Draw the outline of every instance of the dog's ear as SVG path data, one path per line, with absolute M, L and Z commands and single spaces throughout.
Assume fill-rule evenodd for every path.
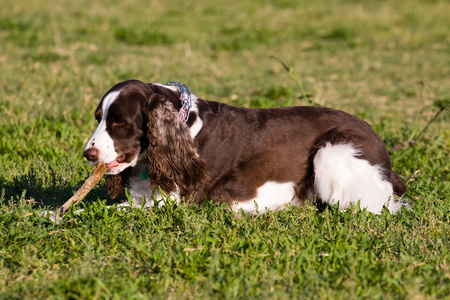
M 148 118 L 148 131 L 147 136 L 149 144 L 147 155 L 148 163 L 147 170 L 150 181 L 156 186 L 160 186 L 165 193 L 178 192 L 182 195 L 187 195 L 191 193 L 202 184 L 207 177 L 205 162 L 196 155 L 194 141 L 190 135 L 188 126 L 177 118 L 177 112 L 174 108 L 172 103 L 159 94 L 153 94 L 150 98 L 147 112 Z
M 124 189 L 126 179 L 125 179 L 123 174 L 121 172 L 120 174 L 114 175 L 106 175 L 105 178 L 106 184 L 108 191 L 108 195 L 109 195 L 111 199 L 115 199 L 118 195 L 122 193 Z

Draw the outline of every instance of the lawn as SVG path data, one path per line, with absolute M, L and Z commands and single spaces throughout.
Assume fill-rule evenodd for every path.
M 3 0 L 0 15 L 0 299 L 54 298 L 59 299 L 284 299 L 310 298 L 319 299 L 441 299 L 450 297 L 450 74 L 450 2 L 442 0 L 380 1 L 349 0 L 175 1 L 85 1 Z M 103 180 L 83 201 L 85 211 L 79 215 L 70 213 L 59 225 L 40 217 L 39 211 L 57 208 L 74 194 L 93 169 L 82 156 L 83 148 L 96 126 L 93 112 L 104 93 L 117 82 L 132 78 L 148 82 L 181 81 L 198 97 L 246 107 L 271 107 L 291 105 L 322 105 L 344 110 L 368 121 L 384 141 L 392 159 L 393 169 L 406 180 L 412 211 L 405 210 L 393 216 L 386 211 L 380 215 L 373 215 L 356 207 L 342 213 L 334 207 L 319 207 L 310 203 L 261 216 L 236 216 L 223 206 L 177 205 L 168 200 L 167 207 L 126 212 L 106 207 L 116 203 L 108 198 Z

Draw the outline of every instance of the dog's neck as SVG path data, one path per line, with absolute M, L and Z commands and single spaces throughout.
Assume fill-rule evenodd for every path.
M 132 167 L 130 167 L 130 175 L 134 177 L 139 177 L 144 180 L 147 180 L 143 174 L 148 174 L 146 173 L 147 161 L 146 163 L 147 150 L 143 150 L 138 156 L 136 164 Z

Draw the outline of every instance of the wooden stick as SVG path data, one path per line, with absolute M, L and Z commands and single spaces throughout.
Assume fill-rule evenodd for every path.
M 89 177 L 85 182 L 71 198 L 60 207 L 59 212 L 59 217 L 62 217 L 68 210 L 72 204 L 75 205 L 79 202 L 86 196 L 88 192 L 94 188 L 94 187 L 103 176 L 103 173 L 107 170 L 107 165 L 103 163 L 98 163 L 93 171 Z

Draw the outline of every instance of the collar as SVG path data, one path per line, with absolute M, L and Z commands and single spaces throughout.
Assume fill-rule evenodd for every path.
M 178 92 L 180 92 L 180 101 L 182 105 L 181 109 L 178 113 L 178 117 L 181 121 L 186 122 L 188 120 L 191 107 L 192 107 L 191 94 L 189 90 L 185 84 L 181 85 L 180 82 L 169 81 L 166 85 L 167 86 L 173 86 L 177 88 Z
M 147 171 L 147 167 L 146 167 L 142 170 L 140 178 L 142 180 L 149 180 L 148 172 Z

